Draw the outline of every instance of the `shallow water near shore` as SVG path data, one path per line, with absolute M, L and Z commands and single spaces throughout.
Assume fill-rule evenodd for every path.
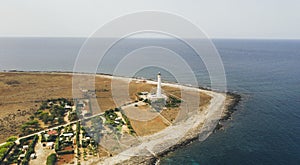
M 232 116 L 233 120 L 228 121 L 222 130 L 218 131 L 210 136 L 203 142 L 196 141 L 188 146 L 181 148 L 161 159 L 160 164 L 300 164 L 300 139 L 299 135 L 300 131 L 300 46 L 300 41 L 276 40 L 214 40 L 214 41 L 224 63 L 227 79 L 227 88 L 242 95 L 243 99 Z M 73 65 L 77 54 L 84 39 L 53 39 L 37 38 L 33 39 L 27 38 L 0 38 L 0 56 L 1 60 L 0 65 L 1 70 L 9 69 L 51 71 L 72 71 Z M 206 70 L 201 62 L 193 59 L 189 58 L 190 63 L 193 67 L 201 86 L 209 87 L 209 78 Z M 108 53 L 108 57 L 118 57 L 121 52 L 128 52 L 139 46 L 143 45 L 143 42 L 133 40 L 131 43 L 122 43 L 111 52 Z M 184 45 L 178 46 L 178 42 L 165 40 L 152 40 L 146 43 L 154 44 L 159 43 L 165 46 L 181 51 L 183 55 L 191 55 L 192 52 L 185 49 Z M 104 73 L 112 73 L 114 63 L 113 58 L 107 58 L 105 63 L 99 67 L 99 72 Z M 149 68 L 136 73 L 136 76 L 140 76 L 148 78 L 155 78 L 154 76 L 159 70 L 156 68 Z M 165 80 L 174 81 L 174 77 L 166 72 L 162 71 L 162 75 L 165 75 Z

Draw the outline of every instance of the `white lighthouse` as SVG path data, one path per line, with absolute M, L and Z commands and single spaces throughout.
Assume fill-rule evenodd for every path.
M 161 82 L 161 75 L 160 71 L 157 75 L 157 86 L 156 93 L 152 92 L 147 94 L 147 99 L 149 99 L 151 101 L 152 107 L 156 107 L 156 108 L 153 109 L 156 109 L 157 108 L 157 105 L 159 105 L 160 109 L 162 105 L 165 105 L 167 98 L 167 96 L 163 94 L 162 95 Z
M 157 75 L 157 79 L 158 83 L 157 81 L 157 86 L 156 97 L 158 98 L 162 98 L 161 89 L 161 74 L 160 71 Z

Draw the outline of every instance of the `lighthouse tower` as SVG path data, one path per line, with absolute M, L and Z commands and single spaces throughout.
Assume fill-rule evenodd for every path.
M 157 76 L 157 81 L 158 81 L 157 85 L 157 89 L 156 96 L 158 98 L 162 98 L 161 89 L 161 73 L 159 72 Z

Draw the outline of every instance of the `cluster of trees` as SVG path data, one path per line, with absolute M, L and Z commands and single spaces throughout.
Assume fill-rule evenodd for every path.
M 55 104 L 49 104 L 49 102 L 43 102 L 39 110 L 35 113 L 35 117 L 39 118 L 41 120 L 46 124 L 47 124 L 50 122 L 52 124 L 56 123 L 55 118 L 57 118 L 57 122 L 58 124 L 62 124 L 66 121 L 64 121 L 64 116 L 66 112 L 64 107 L 67 100 L 63 98 L 59 98 L 61 99 L 56 99 L 57 102 L 57 100 L 59 101 L 59 105 Z M 48 112 L 44 110 L 49 109 L 49 112 Z M 53 100 L 49 101 L 53 103 Z
M 6 148 L 8 145 L 9 147 L 6 153 L 7 153 L 6 156 L 2 157 L 1 156 L 0 163 L 1 165 L 4 164 L 21 164 L 22 162 L 22 160 L 18 160 L 18 159 L 20 155 L 25 153 L 26 152 L 21 149 L 24 144 L 29 144 L 29 142 L 31 139 L 33 143 L 34 141 L 35 136 L 31 136 L 26 138 L 20 139 L 20 144 L 16 145 L 14 142 L 18 139 L 17 138 L 16 136 L 11 136 L 5 141 L 8 142 L 4 145 L 0 147 L 1 149 L 0 148 L 1 152 L 3 149 L 2 147 Z M 32 147 L 30 147 L 28 151 L 29 153 L 28 152 L 27 156 L 30 156 L 30 152 L 33 153 Z M 4 157 L 6 158 L 4 163 L 3 161 Z M 31 144 L 33 145 L 32 142 Z M 2 155 L 1 153 L 0 155 Z M 26 164 L 26 161 L 25 162 Z
M 30 160 L 30 155 L 35 152 L 34 150 L 35 146 L 38 141 L 38 135 L 34 135 L 34 137 L 28 148 L 28 149 L 22 162 L 22 165 L 28 165 Z
M 166 107 L 179 107 L 179 106 L 182 101 L 182 100 L 177 98 L 173 96 L 169 96 L 169 97 L 166 103 Z
M 14 142 L 6 142 L 6 144 L 0 146 L 0 161 L 1 163 L 10 151 L 14 145 Z
M 45 135 L 45 134 L 43 131 L 41 134 L 42 139 L 41 137 L 41 142 L 54 142 L 56 140 L 57 136 L 55 135 L 49 135 L 49 138 L 48 136 L 46 140 Z
M 113 109 L 111 109 L 106 111 L 105 110 L 104 116 L 106 120 L 106 124 L 115 125 L 115 123 L 114 122 L 117 117 L 118 117 L 116 113 L 115 113 Z
M 75 112 L 71 112 L 73 113 L 70 113 L 68 117 L 69 121 L 75 121 L 79 119 L 77 113 Z
M 21 130 L 22 131 L 21 135 L 27 135 L 37 131 L 40 130 L 40 126 L 37 120 L 31 120 L 27 122 L 26 121 L 23 125 L 22 123 Z
M 54 148 L 57 153 L 60 149 L 60 140 L 58 139 L 60 139 L 58 135 L 57 138 L 56 137 Z
M 14 142 L 19 138 L 15 136 L 13 136 L 9 137 L 6 141 L 7 142 Z
M 80 128 L 81 130 L 80 126 L 81 128 L 79 120 L 76 124 L 76 142 L 78 149 L 80 146 Z
M 115 109 L 115 110 L 111 109 L 107 111 L 105 111 L 104 116 L 106 120 L 106 124 L 109 124 L 113 126 L 119 128 L 117 127 L 121 128 L 122 125 L 126 124 L 128 128 L 129 129 L 131 134 L 134 134 L 135 132 L 132 126 L 131 125 L 130 121 L 126 115 L 120 110 L 122 109 L 116 108 Z M 118 112 L 121 112 L 123 119 L 124 117 L 125 123 L 121 120 L 119 124 L 115 123 L 115 119 L 118 117 L 116 113 L 115 114 L 116 110 Z

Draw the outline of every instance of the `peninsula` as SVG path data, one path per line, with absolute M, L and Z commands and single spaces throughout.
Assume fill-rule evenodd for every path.
M 74 98 L 74 91 L 72 91 L 72 79 L 73 73 L 43 72 L 0 72 L 0 128 L 2 133 L 0 137 L 1 146 L 0 161 L 4 164 L 22 163 L 33 164 L 44 164 L 49 161 L 58 164 L 126 164 L 140 163 L 148 164 L 159 161 L 160 157 L 179 147 L 196 139 L 205 140 L 216 128 L 220 129 L 220 121 L 229 118 L 233 108 L 240 99 L 239 95 L 219 92 L 171 83 L 162 83 L 163 75 L 157 74 L 157 81 L 144 80 L 133 78 L 115 77 L 108 75 L 96 75 L 94 86 L 77 91 L 79 97 Z M 121 104 L 115 102 L 115 96 L 111 83 L 116 83 L 120 94 L 116 96 Z M 86 81 L 93 76 L 86 74 L 78 74 Z M 122 96 L 123 91 L 128 91 L 128 96 Z

